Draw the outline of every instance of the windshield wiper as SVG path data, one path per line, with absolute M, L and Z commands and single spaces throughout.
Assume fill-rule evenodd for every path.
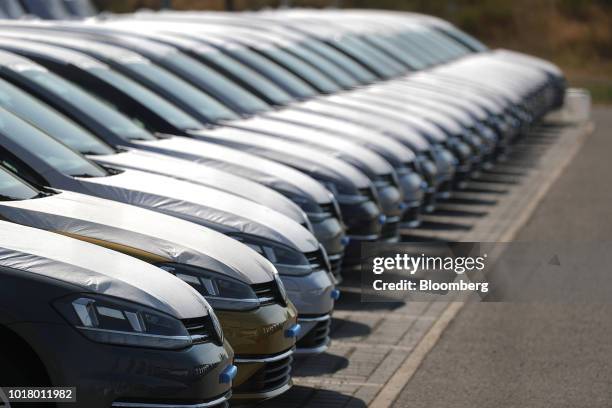
M 70 174 L 71 177 L 86 178 L 94 178 L 98 176 L 90 174 L 86 173 L 82 173 L 84 174 Z
M 4 195 L 0 195 L 0 200 L 3 201 L 14 201 L 23 200 L 21 199 L 16 197 L 12 197 Z

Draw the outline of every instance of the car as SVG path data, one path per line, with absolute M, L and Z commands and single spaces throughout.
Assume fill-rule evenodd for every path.
M 311 354 L 325 351 L 330 342 L 328 333 L 321 330 L 330 326 L 334 300 L 339 297 L 339 291 L 334 288 L 334 276 L 328 276 L 329 268 L 324 250 L 319 252 L 313 238 L 307 234 L 302 234 L 302 239 L 312 243 L 310 249 L 315 250 L 307 255 L 306 261 L 310 261 L 310 267 L 306 266 L 305 261 L 295 263 L 296 257 L 294 252 L 292 262 L 285 261 L 282 265 L 277 260 L 277 265 L 289 296 L 299 311 L 298 320 L 302 327 L 297 340 L 297 352 L 301 354 Z M 60 115 L 11 85 L 0 80 L 0 106 L 25 119 L 30 121 L 40 129 L 60 140 L 65 139 L 65 135 L 69 135 L 73 141 L 76 137 L 79 143 L 98 152 L 106 147 L 93 137 L 69 122 Z M 145 160 L 159 167 L 169 160 L 168 167 L 182 167 L 197 174 L 198 166 L 178 160 L 170 160 L 164 156 L 145 153 L 131 155 L 128 160 Z M 144 215 L 119 215 L 122 211 L 115 209 L 108 209 L 109 214 L 113 214 L 110 220 L 143 219 L 148 215 L 150 225 L 160 225 L 153 217 L 159 214 L 144 210 Z M 89 197 L 86 202 L 94 201 L 94 205 L 82 205 L 89 208 L 89 213 L 99 213 L 107 201 Z M 288 242 L 281 231 L 277 230 L 268 238 L 274 238 L 286 252 L 291 250 L 284 246 Z M 252 241 L 245 242 L 263 254 L 264 249 L 256 246 Z M 77 202 L 74 193 L 63 192 L 63 194 L 72 197 L 68 202 Z M 222 177 L 215 180 L 234 182 L 234 180 Z M 299 235 L 294 235 L 288 240 L 300 240 Z M 41 213 L 46 213 L 44 203 L 38 202 L 42 206 Z M 117 203 L 119 209 L 132 208 Z M 66 217 L 73 215 L 71 213 L 61 212 Z M 82 195 L 75 194 L 82 200 L 86 198 Z M 135 247 L 132 243 L 123 248 Z M 295 277 L 294 269 L 299 271 Z M 124 234 L 118 234 L 118 239 Z M 261 230 L 257 235 L 261 236 Z M 239 183 L 234 185 L 240 187 Z
M 297 312 L 292 303 L 287 300 L 286 292 L 274 266 L 265 258 L 237 241 L 250 243 L 253 247 L 260 246 L 261 253 L 270 257 L 270 253 L 263 252 L 263 246 L 275 245 L 269 240 L 253 239 L 252 233 L 261 233 L 263 225 L 250 222 L 242 222 L 245 229 L 233 232 L 233 239 L 217 234 L 199 245 L 207 245 L 207 250 L 217 251 L 216 257 L 226 261 L 222 263 L 209 257 L 207 263 L 195 266 L 176 262 L 169 256 L 154 256 L 147 258 L 154 248 L 142 252 L 129 246 L 123 250 L 131 250 L 159 266 L 165 266 L 173 272 L 193 284 L 194 275 L 198 280 L 202 275 L 225 284 L 230 293 L 226 296 L 233 299 L 229 302 L 221 300 L 221 305 L 214 304 L 222 322 L 228 328 L 227 337 L 234 340 L 234 349 L 241 355 L 249 355 L 246 359 L 236 359 L 237 364 L 247 364 L 236 379 L 236 386 L 246 382 L 257 371 L 271 369 L 269 360 L 282 361 L 282 366 L 289 367 L 299 327 L 296 323 Z M 200 223 L 206 212 L 201 206 L 198 211 L 192 202 L 166 198 L 139 190 L 129 190 L 114 183 L 103 185 L 83 183 L 79 180 L 87 180 L 95 168 L 102 169 L 15 116 L 0 109 L 3 114 L 0 143 L 2 147 L 0 155 L 4 166 L 23 176 L 35 185 L 78 187 L 87 193 L 122 201 L 137 200 L 142 207 L 148 201 L 151 209 Z M 275 383 L 258 383 L 262 388 L 256 390 L 250 385 L 235 392 L 234 398 L 263 399 L 278 395 L 291 387 L 288 370 L 287 375 Z M 283 255 L 277 263 L 294 265 L 296 254 L 303 264 L 299 272 L 303 274 L 313 267 L 300 253 L 285 246 L 275 246 L 271 249 Z M 306 283 L 305 288 L 322 287 L 329 289 L 330 279 L 326 288 L 317 273 L 305 275 L 301 281 Z M 176 192 L 181 181 L 170 179 L 162 184 L 163 190 Z M 70 172 L 62 173 L 59 169 L 74 165 L 77 156 L 79 164 L 73 170 L 81 172 L 80 177 L 69 176 Z M 146 188 L 147 173 L 138 174 L 132 173 L 134 183 Z M 244 343 L 244 331 L 254 330 L 260 335 Z M 183 189 L 197 195 L 198 186 L 186 185 Z M 199 290 L 207 297 L 210 293 L 207 287 L 200 285 Z M 277 331 L 269 333 L 261 327 L 278 327 Z M 28 205 L 36 206 L 46 204 L 38 199 Z M 61 204 L 48 212 L 61 213 Z M 294 275 L 288 278 L 295 283 L 300 277 Z M 231 276 L 226 279 L 217 275 L 224 272 Z M 116 178 L 117 174 L 108 173 L 107 178 Z M 170 222 L 165 228 L 169 230 L 174 228 Z M 240 204 L 247 211 L 246 201 Z M 127 221 L 117 218 L 119 224 Z M 181 258 L 182 250 L 175 253 Z M 280 213 L 271 218 L 282 217 Z M 58 168 L 51 165 L 61 163 Z M 108 211 L 110 218 L 114 211 Z M 234 256 L 242 251 L 244 255 Z M 112 224 L 108 218 L 105 223 Z
M 157 138 L 143 129 L 137 127 L 131 122 L 81 90 L 31 61 L 26 63 L 33 69 L 12 70 L 10 61 L 21 61 L 20 66 L 25 67 L 26 59 L 6 54 L 4 68 L 0 75 L 11 81 L 55 107 L 83 126 L 99 132 L 102 127 L 101 122 L 114 123 L 112 130 L 124 136 L 122 145 L 129 145 L 198 162 L 217 163 L 219 168 L 229 168 L 232 163 L 239 167 L 238 174 L 255 176 L 257 180 L 269 180 L 273 176 L 272 185 L 278 185 L 286 191 L 285 183 L 277 183 L 278 177 L 286 176 L 294 179 L 293 183 L 299 183 L 299 187 L 287 186 L 294 190 L 317 194 L 317 201 L 329 200 L 330 193 L 299 173 L 270 161 L 261 161 L 255 156 L 211 144 L 180 137 L 172 138 Z M 355 185 L 351 179 L 337 176 L 331 171 L 327 171 L 329 183 L 336 183 L 333 188 L 341 190 L 344 205 L 342 209 L 347 215 L 350 238 L 356 240 L 365 239 L 374 240 L 379 237 L 381 226 L 379 221 L 380 211 L 375 201 L 375 196 L 367 179 L 361 176 L 357 179 L 362 185 Z M 335 237 L 337 229 L 326 215 L 319 223 L 322 229 L 326 229 L 334 234 L 326 241 L 338 242 Z M 38 82 L 29 74 L 45 78 L 44 82 Z M 59 85 L 61 89 L 70 91 L 70 96 L 64 92 L 57 92 Z M 358 251 L 358 243 L 353 243 L 354 253 Z M 253 162 L 253 170 L 243 168 Z M 332 206 L 330 213 L 339 212 Z M 337 255 L 339 249 L 335 249 L 332 254 Z M 269 176 L 270 171 L 278 175 Z M 313 224 L 316 233 L 318 227 Z M 105 119 L 100 119 L 104 113 Z M 294 194 L 291 189 L 288 194 Z
M 224 336 L 213 311 L 201 295 L 184 282 L 154 266 L 108 249 L 49 232 L 0 221 L 0 330 L 4 347 L 11 351 L 0 355 L 0 383 L 14 386 L 36 386 L 77 387 L 79 406 L 96 407 L 124 407 L 136 403 L 141 407 L 224 407 L 231 394 L 231 382 L 237 371 L 232 364 L 233 352 Z M 3 178 L 2 186 L 6 189 L 10 187 Z
M 310 135 L 320 140 L 318 144 L 305 145 L 302 141 L 275 141 L 273 137 L 255 135 L 253 129 L 249 132 L 242 129 L 253 120 L 227 121 L 235 114 L 213 101 L 203 93 L 170 73 L 156 67 L 144 60 L 138 60 L 126 52 L 122 53 L 116 47 L 84 41 L 80 42 L 69 42 L 71 46 L 105 61 L 113 63 L 113 67 L 154 90 L 200 121 L 206 121 L 210 124 L 221 121 L 220 126 L 210 130 L 201 125 L 201 129 L 189 129 L 185 134 L 192 138 L 229 146 L 277 161 L 296 168 L 326 182 L 340 171 L 346 179 L 352 177 L 360 182 L 363 189 L 368 184 L 363 175 L 375 182 L 374 186 L 377 190 L 377 197 L 386 217 L 381 234 L 384 240 L 398 240 L 399 223 L 405 208 L 401 203 L 401 194 L 392 168 L 383 159 L 372 153 L 355 145 L 321 133 Z M 125 95 L 114 99 L 109 95 L 108 87 L 92 86 L 92 82 L 85 77 L 88 73 L 80 68 L 75 59 L 83 60 L 84 56 L 66 51 L 61 52 L 52 46 L 34 45 L 37 53 L 30 53 L 31 47 L 21 43 L 19 50 L 11 49 L 36 60 L 60 74 L 77 81 L 91 91 L 102 94 L 114 104 L 120 106 L 121 100 L 125 100 Z M 342 161 L 359 168 L 363 176 Z M 59 58 L 61 66 L 54 64 Z M 146 47 L 150 49 L 157 45 L 152 44 Z M 135 108 L 131 107 L 130 112 L 134 112 Z M 49 57 L 53 58 L 53 62 L 49 62 Z M 214 137 L 221 133 L 223 137 Z M 302 132 L 309 133 L 308 128 Z M 356 251 L 349 251 L 350 255 Z
M 52 133 L 58 135 L 62 141 L 103 164 L 153 172 L 224 190 L 272 207 L 312 230 L 327 251 L 335 278 L 341 280 L 340 270 L 346 240 L 340 212 L 330 193 L 317 182 L 290 168 L 250 155 L 216 145 L 200 143 L 184 138 L 166 136 L 159 138 L 137 127 L 117 112 L 68 83 L 50 74 L 47 81 L 56 82 L 73 92 L 69 99 L 64 94 L 55 92 L 59 88 L 51 87 L 48 92 L 23 76 L 19 75 L 20 85 L 29 84 L 31 90 L 48 101 L 105 141 L 107 145 L 86 134 L 86 130 L 73 127 L 69 129 L 54 129 Z M 248 186 L 225 172 L 219 180 L 220 171 L 228 170 L 237 175 L 268 185 L 301 205 L 308 214 L 308 221 L 300 221 L 302 214 L 297 214 L 289 207 L 274 199 L 274 194 L 264 194 L 252 184 Z M 30 99 L 23 101 L 23 93 L 9 83 L 4 92 L 4 101 L 9 105 L 8 109 L 20 108 L 23 116 L 28 110 L 33 111 L 41 107 Z M 47 111 L 34 113 L 39 126 L 51 131 L 49 120 L 53 117 L 65 126 L 66 121 Z M 5 54 L 4 62 L 18 61 L 36 67 L 34 63 L 18 56 Z M 174 156 L 184 157 L 192 160 L 171 161 L 168 154 L 162 156 L 154 152 L 164 153 L 169 151 L 168 145 L 173 147 Z M 157 107 L 164 102 L 151 93 L 145 93 L 146 100 L 156 102 Z M 72 109 L 66 112 L 66 105 L 61 103 L 64 98 L 69 104 L 78 97 L 79 103 L 70 105 Z M 170 109 L 167 118 L 175 111 Z M 224 185 L 224 181 L 235 184 Z
M 335 112 L 335 106 L 322 106 L 319 111 L 314 111 L 307 103 L 291 106 L 301 113 L 316 116 L 311 124 L 297 121 L 294 125 L 308 127 L 300 132 L 275 132 L 275 136 L 296 139 L 313 143 L 320 143 L 321 130 L 328 135 L 338 133 L 340 129 L 348 127 L 361 127 L 360 133 L 345 131 L 338 135 L 359 144 L 364 143 L 364 137 L 368 140 L 368 147 L 375 146 L 376 152 L 394 164 L 394 169 L 400 174 L 400 180 L 404 177 L 410 180 L 402 187 L 409 207 L 414 208 L 415 196 L 420 197 L 421 193 L 418 184 L 412 183 L 413 173 L 411 169 L 412 154 L 406 151 L 414 147 L 414 143 L 419 144 L 420 135 L 408 135 L 404 125 L 400 130 L 401 138 L 410 140 L 417 139 L 417 141 L 401 150 L 396 150 L 396 155 L 389 155 L 388 137 L 377 133 L 380 129 L 373 129 L 371 123 L 354 123 L 354 118 L 350 116 L 354 111 L 349 109 L 349 117 L 329 117 L 330 112 Z M 255 64 L 254 68 L 260 70 L 272 80 L 286 84 L 300 94 L 300 84 L 299 79 L 279 66 L 261 57 L 235 42 L 231 42 L 227 49 L 236 59 L 225 65 L 248 64 Z M 267 127 L 285 125 L 292 120 L 285 120 L 286 113 L 290 114 L 294 109 L 268 113 L 264 112 L 264 118 L 259 117 L 257 127 L 253 121 L 245 121 L 240 125 L 234 125 L 257 131 L 261 131 Z M 143 39 L 126 38 L 125 32 L 122 38 L 113 40 L 117 44 L 142 52 L 147 50 L 151 56 L 153 46 L 142 46 Z M 203 37 L 199 36 L 191 37 L 192 42 L 199 39 L 200 46 L 190 45 L 191 50 L 196 49 L 197 56 L 206 59 L 205 55 L 211 53 L 207 51 L 202 52 L 202 44 L 214 43 L 214 36 L 207 34 Z M 134 30 L 131 35 L 159 39 L 161 37 L 142 33 L 148 30 L 137 30 L 143 22 L 131 23 L 125 22 L 118 26 L 125 29 L 130 28 Z M 331 125 L 323 126 L 318 132 L 308 131 L 315 127 L 312 123 L 324 123 L 326 119 L 340 121 L 345 126 L 336 126 L 335 128 Z M 186 38 L 180 38 L 171 40 L 167 34 L 160 41 L 185 48 Z M 436 186 L 430 186 L 428 202 L 425 207 L 431 209 L 433 205 L 431 194 L 435 190 Z M 416 163 L 417 171 L 429 171 L 432 165 L 420 166 Z M 243 81 L 239 84 L 248 88 L 253 82 L 253 75 L 249 75 L 248 84 Z M 70 29 L 74 29 L 80 32 L 94 30 L 90 27 L 82 28 L 70 26 Z M 104 38 L 104 30 L 98 28 L 95 32 L 97 36 L 96 39 Z M 161 52 L 164 62 L 176 59 L 169 56 L 167 52 Z M 306 93 L 299 98 L 313 97 L 314 93 Z M 107 22 L 103 26 L 115 27 L 114 22 Z M 431 172 L 425 176 L 428 181 L 433 179 Z M 220 46 L 223 47 L 228 41 L 223 39 Z M 408 212 L 407 223 L 411 222 L 410 212 Z M 355 112 L 357 117 L 362 117 L 361 112 Z M 215 55 L 212 60 L 218 61 L 219 57 Z M 397 159 L 398 152 L 402 154 L 401 159 Z M 261 77 L 256 80 L 261 85 Z M 359 137 L 364 131 L 367 135 Z M 60 26 L 67 29 L 64 24 Z M 272 124 L 268 119 L 273 119 Z M 267 85 L 265 89 L 271 89 Z M 318 101 L 312 101 L 316 105 Z M 244 61 L 239 61 L 240 57 Z M 376 122 L 373 117 L 372 122 Z M 442 177 L 441 173 L 438 177 Z

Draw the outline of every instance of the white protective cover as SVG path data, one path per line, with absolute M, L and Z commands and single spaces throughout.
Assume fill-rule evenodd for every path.
M 367 113 L 353 109 L 346 102 L 336 101 L 340 104 L 332 104 L 327 102 L 328 98 L 320 100 L 313 100 L 301 103 L 295 107 L 347 120 L 375 129 L 400 141 L 404 141 L 409 146 L 417 153 L 429 149 L 429 144 L 425 138 L 417 132 L 422 131 L 426 131 L 437 139 L 444 140 L 445 136 L 443 132 L 432 124 L 420 118 L 412 117 L 408 117 L 402 118 L 402 122 L 396 120 L 392 120 L 381 118 L 377 113 Z
M 262 158 L 230 148 L 213 143 L 209 143 L 184 137 L 176 136 L 160 140 L 152 141 L 134 141 L 142 148 L 178 158 L 182 158 L 197 163 L 202 163 L 218 169 L 242 176 L 268 186 L 299 195 L 305 195 L 310 197 L 319 204 L 326 204 L 331 201 L 330 194 L 320 183 L 305 174 L 290 167 Z
M 227 233 L 241 233 L 254 235 L 281 243 L 294 248 L 301 252 L 310 252 L 318 249 L 318 241 L 307 229 L 285 216 L 269 208 L 238 196 L 215 189 L 159 175 L 133 170 L 124 170 L 122 173 L 106 177 L 86 178 L 78 178 L 82 185 L 94 196 L 137 206 L 174 216 Z
M 199 130 L 190 132 L 193 136 L 205 141 L 211 141 L 238 148 L 243 151 L 256 155 L 263 155 L 269 159 L 284 162 L 299 163 L 300 168 L 309 173 L 342 180 L 349 185 L 354 185 L 356 189 L 369 187 L 370 180 L 360 171 L 351 165 L 328 154 L 306 146 L 272 137 L 260 135 L 239 129 L 226 127 L 220 127 L 210 130 Z M 387 166 L 391 170 L 387 162 Z
M 285 215 L 298 223 L 308 225 L 306 216 L 300 208 L 286 197 L 265 186 L 242 177 L 207 166 L 200 165 L 192 162 L 137 149 L 130 149 L 117 154 L 89 156 L 90 159 L 103 164 L 126 169 L 141 170 L 175 178 L 218 189 L 250 200 L 266 206 Z
M 266 117 L 259 116 L 236 122 L 231 122 L 230 125 L 243 129 L 247 129 L 257 133 L 261 133 L 317 149 L 341 159 L 360 168 L 367 168 L 369 172 L 376 174 L 385 174 L 393 171 L 388 162 L 372 151 L 350 140 L 347 140 L 339 136 L 304 125 L 271 119 Z
M 269 282 L 276 272 L 275 268 L 264 258 L 248 247 L 235 240 L 214 231 L 186 221 L 140 208 L 81 194 L 64 191 L 51 196 L 29 200 L 0 202 L 0 217 L 15 223 L 46 230 L 73 234 L 128 246 L 159 256 L 171 262 L 193 265 L 230 276 L 251 284 Z M 139 198 L 146 200 L 142 193 Z
M 410 149 L 391 138 L 381 133 L 368 128 L 348 121 L 296 109 L 284 109 L 264 114 L 266 117 L 298 123 L 329 132 L 340 135 L 345 138 L 374 151 L 381 152 L 381 154 L 393 156 L 399 162 L 405 163 L 413 161 L 415 157 L 414 153 Z
M 75 286 L 75 293 L 80 291 L 111 296 L 132 301 L 161 311 L 180 319 L 194 318 L 208 315 L 210 308 L 206 300 L 187 284 L 165 271 L 132 257 L 91 244 L 49 232 L 6 222 L 0 220 L 0 265 L 33 274 L 49 277 Z

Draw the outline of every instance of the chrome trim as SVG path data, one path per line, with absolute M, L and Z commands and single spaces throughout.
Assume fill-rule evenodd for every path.
M 402 228 L 416 228 L 420 226 L 422 222 L 421 219 L 418 219 L 407 222 L 403 222 L 400 226 Z
M 329 314 L 327 314 L 322 316 L 310 318 L 302 318 L 298 316 L 298 322 L 320 322 L 327 321 L 331 319 L 331 315 Z
M 215 406 L 223 403 L 229 400 L 229 394 L 224 395 L 224 396 L 212 401 L 203 403 L 193 404 L 158 404 L 133 402 L 113 402 L 111 406 L 121 408 L 207 408 Z
M 331 339 L 328 335 L 324 344 L 320 346 L 312 348 L 297 348 L 295 352 L 296 355 L 304 355 L 319 354 L 325 352 L 329 347 L 331 343 Z
M 350 239 L 353 240 L 366 240 L 368 241 L 377 240 L 381 237 L 377 234 L 372 234 L 370 235 L 349 235 Z
M 108 333 L 120 334 L 132 336 L 143 337 L 164 339 L 173 340 L 183 340 L 188 341 L 192 340 L 192 336 L 189 335 L 185 336 L 177 336 L 159 335 L 143 333 L 122 331 L 96 328 L 80 326 L 74 326 L 78 329 L 85 331 L 92 331 Z
M 385 224 L 389 223 L 393 223 L 401 221 L 399 216 L 387 216 L 385 223 Z
M 252 400 L 269 399 L 274 398 L 287 392 L 293 385 L 291 378 L 288 382 L 278 388 L 269 391 L 265 391 L 252 393 L 235 393 L 232 397 L 232 401 L 236 400 L 237 401 L 245 400 L 247 401 Z
M 328 253 L 328 257 L 330 261 L 334 261 L 340 259 L 344 256 L 344 253 L 339 253 L 341 254 L 337 254 L 329 255 Z
M 269 363 L 278 361 L 286 358 L 290 356 L 294 353 L 295 349 L 296 348 L 292 348 L 292 349 L 280 354 L 269 357 L 259 358 L 246 358 L 234 357 L 234 363 L 238 364 L 255 363 Z

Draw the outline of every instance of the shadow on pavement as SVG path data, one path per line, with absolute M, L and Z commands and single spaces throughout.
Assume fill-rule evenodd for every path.
M 377 311 L 386 310 L 391 311 L 399 308 L 405 305 L 405 301 L 398 301 L 388 296 L 378 294 L 368 295 L 370 301 L 366 303 L 361 301 L 361 292 L 343 292 L 340 298 L 335 305 L 335 310 L 350 311 L 357 311 L 362 310 Z M 340 288 L 341 290 L 345 283 L 343 283 Z
M 318 355 L 301 357 L 297 355 L 295 357 L 292 374 L 293 377 L 303 377 L 333 374 L 348 367 L 349 361 L 346 357 L 327 353 L 323 353 Z
M 355 397 L 335 391 L 302 386 L 295 386 L 282 396 L 266 402 L 257 405 L 257 407 L 272 408 L 296 408 L 304 406 L 321 407 L 340 407 L 363 408 L 367 406 L 364 401 Z
M 371 327 L 366 324 L 354 321 L 338 318 L 334 318 L 332 324 L 331 331 L 331 335 L 332 339 L 341 339 L 346 338 L 367 336 L 372 332 Z

